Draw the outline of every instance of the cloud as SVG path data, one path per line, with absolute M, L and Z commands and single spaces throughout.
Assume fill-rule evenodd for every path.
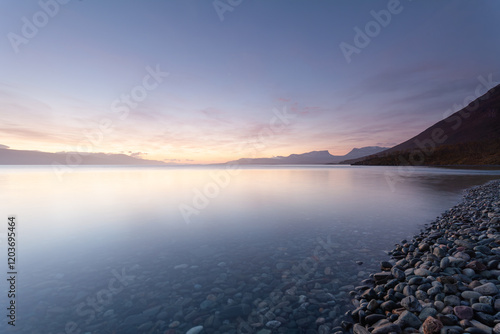
M 147 155 L 147 153 L 139 152 L 135 152 L 129 151 L 129 155 L 132 157 L 137 158 L 141 158 L 145 155 Z
M 205 115 L 206 117 L 227 123 L 232 123 L 229 119 L 228 114 L 220 110 L 213 108 L 206 108 L 202 110 L 201 109 L 201 113 Z

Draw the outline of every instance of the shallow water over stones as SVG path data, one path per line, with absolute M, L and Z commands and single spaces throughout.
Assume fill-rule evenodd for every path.
M 381 267 L 380 261 L 389 259 L 386 254 L 398 240 L 409 238 L 444 209 L 449 208 L 460 196 L 460 186 L 483 181 L 488 175 L 467 179 L 472 175 L 455 175 L 451 178 L 464 182 L 451 189 L 448 184 L 440 191 L 441 170 L 431 173 L 425 169 L 421 180 L 415 174 L 392 192 L 384 177 L 385 169 L 313 170 L 293 169 L 243 173 L 243 181 L 234 179 L 236 189 L 227 188 L 232 197 L 244 196 L 245 202 L 226 199 L 222 193 L 209 207 L 190 224 L 185 224 L 179 215 L 177 202 L 158 203 L 159 194 L 165 197 L 164 171 L 127 171 L 118 177 L 109 170 L 77 176 L 78 182 L 60 185 L 46 181 L 51 176 L 35 171 L 41 185 L 37 195 L 16 204 L 1 192 L 3 201 L 25 218 L 20 261 L 21 274 L 17 333 L 244 333 L 329 333 L 350 330 L 345 312 L 353 309 L 350 292 Z M 106 187 L 119 189 L 124 180 L 140 177 L 142 183 L 135 188 L 109 193 L 120 200 L 110 207 L 102 206 L 85 191 L 96 179 Z M 277 178 L 275 188 L 282 188 L 275 193 L 267 194 L 269 186 L 253 186 L 258 175 Z M 443 268 L 461 264 L 468 252 L 446 257 Z M 412 291 L 412 286 L 399 286 L 396 293 L 407 297 L 414 294 L 424 298 L 423 291 Z M 401 279 L 411 274 L 387 262 L 389 273 Z M 443 283 L 442 287 L 432 285 L 424 292 L 433 296 L 453 287 Z M 38 204 L 42 196 L 51 196 L 62 212 L 49 209 L 49 203 Z M 8 184 L 21 184 L 27 176 L 15 174 Z M 183 191 L 174 186 L 167 199 L 178 198 Z M 64 210 L 61 202 L 72 193 L 69 210 Z M 385 272 L 372 277 L 381 282 L 390 279 Z M 410 314 L 406 314 L 401 323 L 417 323 Z M 128 193 L 135 191 L 153 202 L 143 201 Z M 378 314 L 366 315 L 367 321 L 376 323 Z M 26 213 L 26 202 L 33 206 L 32 212 Z M 481 305 L 475 305 L 486 315 L 488 309 Z M 417 268 L 423 276 L 430 268 Z M 482 265 L 477 263 L 468 268 L 473 271 Z M 375 310 L 379 305 L 372 303 L 368 309 Z M 175 176 L 181 180 L 186 170 Z M 394 305 L 386 304 L 387 309 L 395 309 Z M 228 211 L 219 211 L 225 204 Z M 189 190 L 199 184 L 189 184 Z M 20 190 L 30 188 L 26 183 Z

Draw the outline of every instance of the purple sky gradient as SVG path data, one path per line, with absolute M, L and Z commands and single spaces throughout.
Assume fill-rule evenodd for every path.
M 0 4 L 0 30 L 4 36 L 0 44 L 0 144 L 11 148 L 54 152 L 83 150 L 114 153 L 143 152 L 146 158 L 168 161 L 206 163 L 227 161 L 250 156 L 261 157 L 324 150 L 336 155 L 345 154 L 354 147 L 379 145 L 392 146 L 409 138 L 441 119 L 446 111 L 461 103 L 481 85 L 480 76 L 493 82 L 500 82 L 500 36 L 498 29 L 500 1 L 481 1 L 263 1 L 243 0 L 220 18 L 211 1 L 70 1 L 62 5 L 55 0 L 29 1 L 4 0 Z M 375 20 L 370 11 L 387 10 L 389 5 L 400 9 L 370 42 L 347 60 L 339 46 L 343 42 L 355 46 L 355 26 L 364 31 L 366 23 Z M 149 68 L 169 73 L 123 118 L 112 106 L 114 102 L 143 84 Z M 45 4 L 55 12 L 27 39 L 22 30 L 26 20 L 31 23 L 43 8 Z M 284 123 L 276 118 L 276 112 L 290 115 Z M 14 35 L 26 39 L 20 44 L 11 42 Z

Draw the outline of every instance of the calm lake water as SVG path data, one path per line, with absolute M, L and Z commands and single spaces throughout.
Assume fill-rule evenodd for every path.
M 271 301 L 286 283 L 328 277 L 326 286 L 335 297 L 328 312 L 330 318 L 342 313 L 349 286 L 357 284 L 376 268 L 379 261 L 387 259 L 385 252 L 402 239 L 409 238 L 447 209 L 460 202 L 462 190 L 500 177 L 500 171 L 480 171 L 422 168 L 403 170 L 393 167 L 316 166 L 242 167 L 238 170 L 227 170 L 223 167 L 80 167 L 60 176 L 48 167 L 4 166 L 0 168 L 0 218 L 6 222 L 1 225 L 3 275 L 7 276 L 7 216 L 17 216 L 16 333 L 132 333 L 165 333 L 170 324 L 181 334 L 196 325 L 205 325 L 205 333 L 236 332 L 246 316 L 215 320 L 215 315 L 231 306 L 246 304 L 257 310 L 260 301 Z M 6 279 L 2 279 L 1 310 L 8 308 Z M 3 314 L 0 328 L 10 329 Z

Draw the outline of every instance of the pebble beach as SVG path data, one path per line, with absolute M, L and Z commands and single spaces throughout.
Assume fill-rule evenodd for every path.
M 417 333 L 432 334 L 430 333 L 453 334 L 465 333 L 484 334 L 500 333 L 500 181 L 492 181 L 484 185 L 475 187 L 466 191 L 462 202 L 444 213 L 420 233 L 409 240 L 402 240 L 390 253 L 391 259 L 380 263 L 379 272 L 373 273 L 351 292 L 355 309 L 347 313 L 341 327 L 331 332 L 352 332 L 356 334 Z

